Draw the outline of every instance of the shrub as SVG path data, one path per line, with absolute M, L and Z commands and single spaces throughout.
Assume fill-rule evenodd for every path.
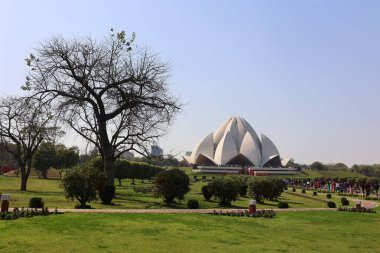
M 62 180 L 62 185 L 64 189 L 65 197 L 72 200 L 76 199 L 79 203 L 78 208 L 85 208 L 87 207 L 86 203 L 97 199 L 97 191 L 102 188 L 106 181 L 104 174 L 98 170 L 93 169 L 86 167 L 79 167 L 71 169 L 67 172 Z
M 22 208 L 20 209 L 16 207 L 15 207 L 12 212 L 1 212 L 0 215 L 0 220 L 14 220 L 18 218 L 23 217 L 28 218 L 36 216 L 46 216 L 52 214 L 53 214 L 53 212 L 51 212 L 46 208 L 41 208 L 41 210 L 35 209 L 26 209 Z M 57 214 L 59 213 L 58 211 L 54 213 Z
M 245 197 L 247 194 L 248 189 L 247 178 L 248 180 L 247 176 L 243 175 L 232 175 L 234 176 L 228 176 L 237 184 L 238 188 L 238 193 L 241 197 Z M 215 179 L 215 177 L 212 178 Z
M 113 185 L 103 185 L 105 186 L 100 189 L 99 190 L 99 196 L 102 201 L 103 204 L 110 204 L 112 200 L 115 196 L 115 186 Z
M 328 200 L 327 205 L 329 208 L 336 208 L 336 206 L 335 202 L 329 201 Z
M 317 196 L 317 192 L 315 190 L 313 193 L 313 196 Z
M 356 212 L 374 213 L 376 213 L 376 210 L 374 209 L 367 208 L 363 207 L 359 208 L 351 207 L 353 208 L 347 207 L 341 207 L 337 210 L 339 211 Z
M 249 213 L 247 210 L 243 211 L 221 211 L 223 210 L 218 211 L 214 210 L 213 212 L 207 214 L 225 216 L 244 217 L 250 217 L 255 218 L 259 217 L 268 218 L 272 218 L 276 216 L 276 213 L 272 210 L 260 210 L 253 213 Z
M 264 178 L 250 177 L 248 181 L 248 185 L 249 193 L 257 202 L 262 202 L 263 198 L 270 200 L 273 200 L 274 198 L 278 198 L 281 194 L 286 188 L 286 185 L 282 179 L 271 177 Z
M 187 201 L 187 207 L 190 209 L 197 209 L 199 208 L 199 204 L 198 200 L 191 199 Z
M 292 189 L 292 192 L 296 192 L 296 188 L 294 186 Z
M 302 189 L 302 193 L 305 194 L 306 192 L 306 190 L 304 189 Z
M 332 196 L 329 192 L 327 195 L 326 193 L 326 197 L 330 199 L 332 198 Z
M 342 196 L 341 201 L 342 205 L 346 206 L 349 205 L 349 200 L 347 198 L 343 197 Z
M 206 201 L 210 201 L 210 200 L 212 196 L 212 195 L 209 189 L 208 185 L 203 185 L 205 186 L 202 186 L 201 190 L 204 198 Z
M 41 197 L 32 197 L 29 202 L 29 207 L 32 208 L 44 208 L 44 202 Z
M 278 204 L 278 208 L 282 208 L 280 209 L 285 208 L 289 208 L 289 206 L 287 202 L 279 202 Z
M 164 200 L 167 204 L 172 203 L 175 198 L 182 200 L 185 194 L 189 192 L 190 188 L 189 189 L 190 180 L 188 176 L 187 176 L 183 170 L 176 169 L 169 170 L 163 171 L 157 174 L 154 180 L 155 187 L 156 186 L 164 198 Z
M 236 200 L 238 196 L 239 185 L 237 184 L 235 180 L 234 180 L 229 177 L 221 177 L 223 178 L 218 178 L 211 181 L 208 185 L 210 191 L 212 195 L 218 199 L 220 205 L 230 205 L 232 201 Z

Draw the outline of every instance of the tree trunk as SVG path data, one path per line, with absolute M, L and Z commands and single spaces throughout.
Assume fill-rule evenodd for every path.
M 47 179 L 47 170 L 43 170 L 45 171 L 42 171 L 42 175 L 44 179 Z
M 118 178 L 119 186 L 121 186 L 121 178 Z
M 111 145 L 107 145 L 103 147 L 103 152 L 104 166 L 104 170 L 107 180 L 107 185 L 114 185 L 114 166 L 115 160 L 113 152 Z
M 20 190 L 22 191 L 26 191 L 27 189 L 27 183 L 28 177 L 25 175 L 21 175 L 21 186 Z
M 28 174 L 26 173 L 26 169 L 24 164 L 20 164 L 20 168 L 21 180 L 21 185 L 20 190 L 22 191 L 26 191 L 27 189 L 26 185 L 27 187 Z

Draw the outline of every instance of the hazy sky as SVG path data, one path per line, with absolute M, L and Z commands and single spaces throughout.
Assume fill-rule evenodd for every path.
M 138 45 L 160 53 L 162 59 L 170 61 L 172 66 L 171 91 L 180 97 L 186 105 L 166 137 L 159 141 L 165 152 L 177 153 L 191 150 L 200 139 L 213 131 L 229 117 L 234 115 L 244 117 L 259 134 L 264 133 L 276 144 L 282 156 L 293 156 L 298 163 L 310 163 L 314 161 L 368 164 L 380 162 L 380 1 L 335 1 L 331 0 L 319 1 L 218 1 L 50 1 L 32 1 L 0 0 L 0 95 L 21 93 L 20 87 L 24 82 L 26 73 L 25 58 L 41 40 L 55 34 L 61 34 L 68 38 L 91 35 L 98 38 L 108 34 L 111 27 L 118 31 L 124 29 L 127 33 L 136 32 Z M 70 137 L 65 143 L 78 145 L 82 140 Z

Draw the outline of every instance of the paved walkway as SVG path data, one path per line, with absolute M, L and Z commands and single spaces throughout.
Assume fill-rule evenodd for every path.
M 248 209 L 58 209 L 59 212 L 85 213 L 209 213 L 215 211 L 219 212 L 220 211 L 224 212 L 239 211 L 248 211 Z M 286 209 L 270 209 L 279 212 L 285 212 L 306 211 L 327 211 L 338 210 L 335 208 L 290 208 Z M 267 209 L 257 209 L 260 210 L 269 210 Z
M 375 208 L 379 206 L 379 203 L 377 202 L 366 200 L 357 199 L 348 197 L 346 197 L 349 201 L 358 202 L 356 201 L 361 201 L 361 206 L 367 208 L 371 208 L 369 209 Z

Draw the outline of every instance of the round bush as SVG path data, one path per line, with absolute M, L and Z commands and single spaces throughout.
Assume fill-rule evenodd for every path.
M 296 188 L 294 186 L 292 189 L 292 192 L 296 192 Z
M 349 205 L 349 200 L 347 198 L 343 197 L 342 196 L 341 201 L 342 205 L 346 206 Z
M 101 188 L 99 191 L 99 196 L 102 201 L 103 204 L 110 204 L 112 200 L 115 196 L 115 186 L 111 185 L 105 185 L 102 190 Z
M 306 190 L 304 189 L 302 189 L 302 193 L 305 194 L 306 192 Z
M 208 185 L 204 185 L 201 190 L 204 198 L 205 198 L 206 201 L 210 201 L 210 200 L 212 196 L 212 195 L 208 187 Z
M 220 178 L 217 178 L 208 183 L 208 185 L 209 189 L 213 196 L 215 196 L 221 206 L 227 206 L 231 205 L 231 201 L 235 201 L 237 199 L 238 195 L 239 186 L 236 182 L 236 181 L 229 177 L 224 177 Z
M 317 192 L 315 190 L 313 193 L 313 196 L 317 196 Z
M 188 176 L 187 176 L 185 172 L 179 169 L 173 169 L 167 170 L 161 172 L 156 175 L 154 181 L 154 185 L 157 187 L 164 198 L 164 201 L 168 204 L 172 203 L 175 198 L 182 200 L 185 194 L 189 192 L 190 188 L 189 189 L 190 180 Z
M 332 196 L 329 192 L 327 195 L 326 193 L 326 197 L 330 199 L 332 198 Z
M 29 202 L 29 207 L 32 208 L 44 208 L 44 202 L 41 197 L 32 197 Z
M 65 193 L 65 197 L 72 200 L 76 199 L 80 204 L 79 206 L 82 208 L 86 208 L 86 204 L 91 201 L 96 200 L 98 191 L 104 184 L 106 180 L 105 176 L 101 171 L 97 170 L 87 167 L 79 167 L 71 169 L 67 172 L 62 180 L 62 184 Z
M 287 202 L 279 202 L 278 204 L 278 208 L 282 208 L 280 209 L 285 208 L 289 208 L 289 206 Z
M 199 208 L 199 204 L 198 200 L 191 199 L 187 201 L 187 207 L 190 209 L 197 209 Z
M 327 205 L 329 208 L 336 208 L 336 206 L 335 202 L 329 201 L 328 200 Z

